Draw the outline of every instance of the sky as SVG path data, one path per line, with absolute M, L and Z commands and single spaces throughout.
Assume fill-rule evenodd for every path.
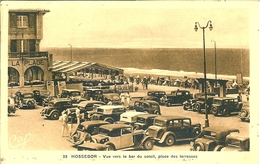
M 69 44 L 75 47 L 102 47 L 125 48 L 203 48 L 203 30 L 194 31 L 195 22 L 199 22 L 202 27 L 206 27 L 208 20 L 212 21 L 213 30 L 205 29 L 205 40 L 207 48 L 214 48 L 214 39 L 218 48 L 249 48 L 253 38 L 252 31 L 257 32 L 258 26 L 254 26 L 256 19 L 253 15 L 257 8 L 249 3 L 243 4 L 237 2 L 233 3 L 214 2 L 210 3 L 189 2 L 185 3 L 169 2 L 153 2 L 148 2 L 14 2 L 7 2 L 4 6 L 10 9 L 29 8 L 36 8 L 47 9 L 51 11 L 44 15 L 43 24 L 44 37 L 41 43 L 41 47 L 69 47 Z

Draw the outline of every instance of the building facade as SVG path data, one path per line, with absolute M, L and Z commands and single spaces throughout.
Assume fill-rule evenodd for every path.
M 33 88 L 37 88 L 42 89 L 46 87 L 45 82 L 51 79 L 51 71 L 47 68 L 51 67 L 52 55 L 48 54 L 48 52 L 40 52 L 40 43 L 43 38 L 43 17 L 45 13 L 49 12 L 49 10 L 33 9 L 25 10 L 27 9 L 20 9 L 18 10 L 9 10 L 9 17 L 8 40 L 8 84 L 9 90 L 20 90 L 29 91 Z

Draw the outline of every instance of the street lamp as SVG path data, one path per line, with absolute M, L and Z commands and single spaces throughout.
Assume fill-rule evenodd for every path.
M 215 56 L 215 87 L 217 87 L 217 65 L 216 52 L 216 41 L 212 40 L 210 41 L 214 42 Z
M 195 27 L 194 29 L 196 33 L 198 29 L 199 26 L 203 31 L 203 42 L 204 58 L 204 84 L 205 100 L 205 127 L 209 127 L 208 113 L 207 106 L 207 91 L 206 78 L 207 80 L 206 75 L 206 59 L 205 44 L 205 30 L 208 26 L 209 25 L 210 32 L 213 29 L 211 20 L 209 20 L 206 25 L 205 27 L 201 27 L 199 23 L 200 22 L 195 22 Z
M 67 44 L 70 46 L 70 50 L 71 60 L 72 63 L 72 45 L 71 44 Z

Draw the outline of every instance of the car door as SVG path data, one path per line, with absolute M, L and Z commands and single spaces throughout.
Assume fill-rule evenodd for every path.
M 189 137 L 188 132 L 188 126 L 184 125 L 186 126 L 183 125 L 183 120 L 181 119 L 175 119 L 174 121 L 173 119 L 174 132 L 176 136 L 176 139 L 188 138 Z
M 120 148 L 124 148 L 133 146 L 134 145 L 133 138 L 132 128 L 130 127 L 124 127 L 126 128 L 122 128 L 121 131 L 120 146 Z

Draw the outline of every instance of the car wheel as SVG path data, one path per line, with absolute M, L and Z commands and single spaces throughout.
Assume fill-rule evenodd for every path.
M 148 138 L 145 142 L 144 140 L 143 146 L 145 150 L 151 150 L 153 148 L 154 144 L 153 140 L 149 138 L 149 140 Z
M 115 123 L 114 122 L 114 119 L 110 117 L 108 117 L 104 119 L 104 121 L 109 122 L 111 124 Z
M 200 104 L 196 104 L 195 107 L 195 111 L 199 112 L 200 114 L 201 109 L 201 105 Z
M 218 111 L 216 107 L 212 107 L 211 109 L 211 113 L 215 116 L 219 115 L 218 114 Z
M 215 151 L 221 151 L 222 147 L 223 148 L 225 147 L 221 145 L 219 145 L 215 147 L 214 150 Z
M 204 151 L 205 149 L 204 150 L 204 145 L 201 143 L 196 143 L 194 146 L 194 150 L 197 151 Z
M 50 116 L 51 119 L 54 120 L 58 120 L 59 118 L 59 113 L 55 111 L 56 112 L 53 112 Z
M 240 114 L 241 117 L 246 117 L 248 113 L 246 110 L 242 110 Z
M 170 146 L 174 145 L 175 141 L 175 139 L 173 135 L 168 135 L 165 140 L 165 144 L 168 146 Z
M 227 117 L 230 115 L 230 110 L 228 109 L 224 109 L 224 116 Z
M 105 144 L 109 147 L 105 150 L 108 151 L 115 151 L 115 147 L 111 144 Z
M 185 110 L 189 110 L 188 109 L 186 105 L 183 105 L 183 109 Z
M 160 113 L 157 109 L 155 112 L 154 110 L 154 114 L 160 115 Z

